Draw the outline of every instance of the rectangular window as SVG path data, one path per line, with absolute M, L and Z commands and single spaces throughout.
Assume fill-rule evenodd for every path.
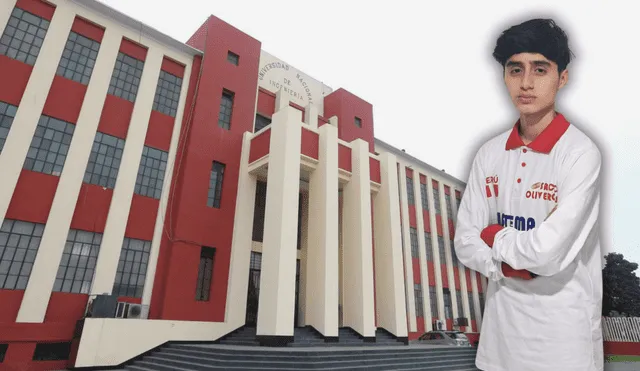
M 431 315 L 432 319 L 436 319 L 438 318 L 437 299 L 436 288 L 433 286 L 429 286 L 430 302 Z
M 68 360 L 71 350 L 71 342 L 62 342 L 58 343 L 41 343 L 37 344 L 34 351 L 32 360 L 37 361 L 59 361 Z
M 144 62 L 121 52 L 119 52 L 109 86 L 107 93 L 135 103 L 142 73 L 144 66 Z
M 144 146 L 135 187 L 135 193 L 144 196 L 159 199 L 161 195 L 165 173 L 167 165 L 168 156 L 167 152 L 147 146 Z
M 17 107 L 0 101 L 0 153 L 1 153 L 7 138 L 10 130 L 17 111 Z
M 438 242 L 438 249 L 439 253 L 440 263 L 442 265 L 446 264 L 445 246 L 443 237 L 442 236 L 438 236 L 437 238 Z
M 142 240 L 125 237 L 123 243 L 121 251 L 115 280 L 112 292 L 115 295 L 120 296 L 140 298 L 142 297 L 151 246 L 151 242 Z
M 407 193 L 408 205 L 413 205 L 415 204 L 414 191 L 413 183 L 413 179 L 407 176 L 406 179 L 406 185 Z
M 452 308 L 452 304 L 450 291 L 448 288 L 444 288 L 443 291 L 444 302 L 445 316 L 446 319 L 452 319 L 453 317 Z
M 175 118 L 176 117 L 182 85 L 182 78 L 180 78 L 167 72 L 161 70 L 159 77 L 153 104 L 153 109 L 164 114 Z
M 410 227 L 410 236 L 411 250 L 412 258 L 418 258 L 419 256 L 419 246 L 416 228 L 412 227 Z
M 84 178 L 84 183 L 97 185 L 111 189 L 114 189 L 122 158 L 125 140 L 101 132 L 97 132 L 94 141 Z
M 458 315 L 457 318 L 465 318 L 465 316 L 463 308 L 462 295 L 460 290 L 456 290 L 457 306 Z
M 16 7 L 15 7 L 12 12 L 7 25 L 0 40 L 0 54 L 33 66 L 35 63 L 40 51 L 50 23 L 49 21 Z
M 427 232 L 424 232 L 426 259 L 428 261 L 433 261 L 433 255 L 431 237 L 431 233 Z
M 71 31 L 57 69 L 57 75 L 58 75 L 88 86 L 97 57 L 100 46 L 100 43 L 81 35 Z
M 220 106 L 219 117 L 218 123 L 220 127 L 226 130 L 230 130 L 231 120 L 233 107 L 234 97 L 234 93 L 227 90 L 223 90 Z
M 209 184 L 208 199 L 207 203 L 208 207 L 220 208 L 221 196 L 224 175 L 225 165 L 219 162 L 214 161 L 212 167 Z
M 42 114 L 39 121 L 23 166 L 24 169 L 57 176 L 61 175 L 76 125 L 43 115 Z
M 26 289 L 34 261 L 38 251 L 45 225 L 8 219 L 5 219 L 0 228 L 0 289 L 17 290 L 22 290 Z
M 357 117 L 355 117 L 354 120 L 355 125 L 360 128 L 362 127 L 362 122 L 361 118 Z
M 266 204 L 266 200 L 267 182 L 257 181 L 256 184 L 255 203 L 254 212 L 253 229 L 252 240 L 258 242 L 262 242 L 263 240 L 265 217 Z
M 423 295 L 422 288 L 420 283 L 414 285 L 415 307 L 416 318 L 417 317 L 424 317 L 423 302 Z
M 445 198 L 447 210 L 447 214 L 449 219 L 453 219 L 453 214 L 452 209 L 451 198 L 449 194 L 445 194 Z
M 470 320 L 474 320 L 476 319 L 475 314 L 475 307 L 474 303 L 473 296 L 472 292 L 468 292 L 468 297 L 470 313 Z
M 427 189 L 426 184 L 421 183 L 420 185 L 421 197 L 422 208 L 423 210 L 428 212 L 429 211 L 428 198 L 428 193 Z
M 215 249 L 208 247 L 201 247 L 200 261 L 199 263 L 196 293 L 196 301 L 209 301 L 210 295 L 214 261 Z
M 236 54 L 228 50 L 227 59 L 231 64 L 238 66 L 239 64 L 239 55 Z
M 256 114 L 255 125 L 254 132 L 257 132 L 270 125 L 272 121 L 272 119 L 266 117 L 259 114 Z
M 441 208 L 440 203 L 439 190 L 438 186 L 434 185 L 433 189 L 434 199 L 434 204 L 435 214 L 437 215 L 441 214 Z
M 60 292 L 89 294 L 102 238 L 102 233 L 97 233 L 71 229 L 68 234 L 67 240 L 54 284 L 53 291 Z

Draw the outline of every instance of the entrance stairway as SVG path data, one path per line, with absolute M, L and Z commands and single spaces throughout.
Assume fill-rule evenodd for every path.
M 338 342 L 328 343 L 314 330 L 307 328 L 296 328 L 294 342 L 286 347 L 277 348 L 261 347 L 255 339 L 255 328 L 245 327 L 224 337 L 216 344 L 167 344 L 126 366 L 123 370 L 138 371 L 197 371 L 220 370 L 252 371 L 265 370 L 338 370 L 407 371 L 411 370 L 440 371 L 478 371 L 474 364 L 476 348 L 447 347 L 443 346 L 405 345 L 383 330 L 379 329 L 376 334 L 376 342 L 365 342 L 353 330 L 346 328 L 340 329 Z

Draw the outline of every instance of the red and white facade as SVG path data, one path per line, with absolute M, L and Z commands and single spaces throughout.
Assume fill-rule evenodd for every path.
M 436 318 L 445 321 L 447 329 L 479 332 L 485 279 L 457 262 L 452 244 L 457 207 L 465 184 L 374 137 L 372 105 L 341 88 L 335 91 L 261 50 L 260 42 L 215 17 L 209 17 L 185 45 L 94 0 L 4 0 L 0 5 L 0 172 L 0 368 L 37 370 L 116 365 L 168 341 L 213 341 L 246 324 L 257 326 L 257 335 L 266 340 L 291 337 L 295 326 L 312 326 L 327 338 L 337 337 L 339 327 L 350 327 L 365 337 L 373 337 L 378 326 L 399 337 L 412 339 L 433 328 Z M 75 328 L 94 294 L 117 294 L 120 301 L 143 305 L 143 318 L 86 318 L 78 332 Z M 467 318 L 467 326 L 454 326 L 454 318 Z

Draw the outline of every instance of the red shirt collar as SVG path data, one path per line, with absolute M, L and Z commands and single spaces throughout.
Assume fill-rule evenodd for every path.
M 536 138 L 533 142 L 525 146 L 537 152 L 548 154 L 566 131 L 569 128 L 570 124 L 561 113 L 557 113 L 555 117 L 552 121 Z M 506 143 L 506 150 L 516 149 L 525 145 L 520 136 L 519 133 L 520 120 L 518 120 L 514 126 Z

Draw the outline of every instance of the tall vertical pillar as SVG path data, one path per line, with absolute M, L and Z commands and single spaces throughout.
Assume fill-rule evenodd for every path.
M 225 321 L 233 328 L 241 327 L 245 322 L 248 285 L 252 240 L 252 233 L 257 179 L 255 175 L 251 175 L 248 170 L 250 149 L 253 133 L 245 132 L 243 136 L 243 140 L 238 181 L 232 242 L 225 314 Z
M 294 328 L 298 212 L 300 181 L 301 131 L 302 119 L 301 112 L 285 103 L 280 90 L 276 100 L 279 110 L 273 115 L 268 168 L 266 203 L 266 213 L 262 251 L 262 263 L 259 304 L 257 323 L 257 336 L 262 344 L 275 343 L 279 344 L 292 341 Z
M 413 265 L 412 260 L 410 240 L 410 233 L 407 186 L 406 181 L 406 166 L 401 162 L 397 170 L 398 172 L 399 191 L 401 203 L 402 232 L 403 250 L 405 273 L 406 308 L 407 312 L 409 332 L 413 332 L 417 331 L 417 325 L 415 305 L 414 284 Z
M 369 144 L 360 138 L 351 142 L 352 158 L 352 172 L 350 180 L 344 188 L 343 224 L 344 242 L 344 259 L 343 263 L 344 285 L 343 325 L 350 327 L 366 339 L 375 339 L 375 323 L 372 240 L 371 191 L 369 165 Z
M 314 221 L 309 224 L 307 258 L 306 304 L 306 323 L 314 328 L 327 338 L 338 338 L 339 279 L 338 274 L 338 181 L 338 129 L 331 125 L 323 125 L 319 130 L 319 162 L 317 167 L 311 174 L 309 196 L 309 213 Z
M 433 226 L 431 236 L 432 234 L 432 243 L 434 247 L 433 257 L 436 292 L 436 296 L 438 315 L 438 319 L 445 321 L 445 312 L 442 273 L 442 266 L 445 262 L 440 261 L 440 249 L 445 247 L 438 244 L 437 223 L 436 219 L 442 216 L 435 213 L 435 201 L 433 189 L 433 179 L 429 176 L 427 179 L 427 185 L 429 209 L 434 211 L 430 213 L 430 225 Z M 441 209 L 443 204 L 440 201 Z
M 380 162 L 381 184 L 379 191 L 374 198 L 374 229 L 376 244 L 375 254 L 376 304 L 378 315 L 378 326 L 387 330 L 397 337 L 408 339 L 405 297 L 405 285 L 401 239 L 400 206 L 398 195 L 397 163 L 395 155 L 388 153 L 379 156 Z

